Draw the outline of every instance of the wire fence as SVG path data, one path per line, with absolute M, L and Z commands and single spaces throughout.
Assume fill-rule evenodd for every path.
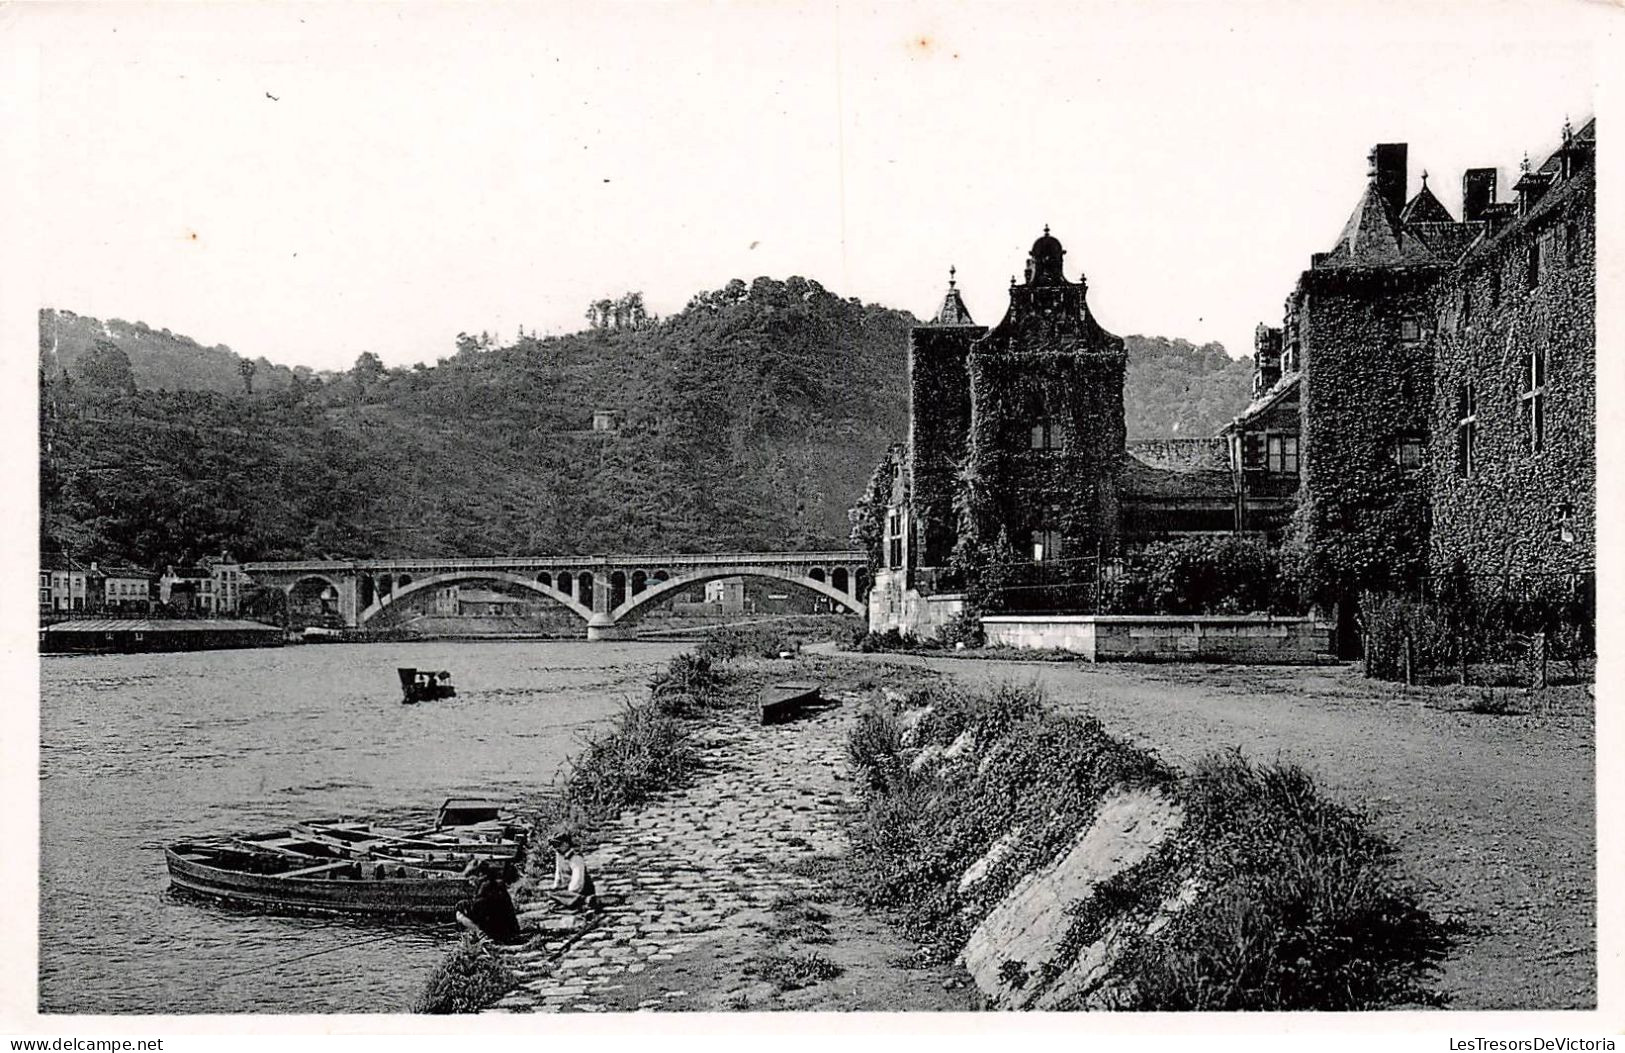
M 1405 591 L 1362 594 L 1359 605 L 1366 675 L 1410 684 L 1451 680 L 1461 683 L 1502 683 L 1544 688 L 1554 674 L 1581 680 L 1586 662 L 1595 656 L 1596 587 L 1594 571 L 1511 575 L 1458 571 L 1421 580 Z

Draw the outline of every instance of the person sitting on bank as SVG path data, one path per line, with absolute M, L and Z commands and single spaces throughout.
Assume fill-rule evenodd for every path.
M 495 861 L 484 861 L 476 858 L 471 860 L 464 872 L 464 876 L 475 879 L 476 885 L 473 898 L 457 903 L 456 918 L 460 925 L 478 935 L 502 944 L 514 943 L 523 939 L 514 906 L 505 881 L 504 865 Z
M 547 892 L 548 897 L 559 906 L 572 910 L 591 909 L 597 906 L 596 887 L 579 848 L 569 830 L 559 830 L 549 838 L 548 845 L 555 853 L 555 871 L 553 887 Z

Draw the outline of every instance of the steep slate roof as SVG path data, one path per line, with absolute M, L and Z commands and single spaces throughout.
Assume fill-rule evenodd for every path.
M 1394 216 L 1381 194 L 1373 177 L 1342 230 L 1332 250 L 1317 259 L 1316 266 L 1347 267 L 1398 266 L 1439 262 L 1422 238 L 1405 235 L 1399 217 Z M 1449 215 L 1426 190 L 1428 197 L 1449 222 Z M 1426 204 L 1413 199 L 1412 204 L 1426 210 Z
M 1424 171 L 1422 187 L 1401 212 L 1400 219 L 1402 224 L 1406 226 L 1415 223 L 1447 223 L 1454 224 L 1455 220 L 1433 194 L 1427 185 L 1427 176 Z

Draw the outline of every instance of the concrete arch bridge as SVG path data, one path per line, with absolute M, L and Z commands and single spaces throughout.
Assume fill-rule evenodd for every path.
M 347 628 L 362 628 L 386 609 L 421 591 L 472 581 L 497 582 L 547 598 L 582 618 L 588 640 L 633 638 L 642 613 L 681 590 L 713 580 L 736 577 L 770 579 L 794 585 L 831 600 L 837 607 L 863 615 L 868 587 L 866 557 L 860 550 L 788 553 L 646 554 L 634 555 L 444 559 L 315 560 L 245 563 L 242 570 L 257 585 L 279 588 L 290 596 L 303 585 L 322 583 L 336 592 L 336 607 Z

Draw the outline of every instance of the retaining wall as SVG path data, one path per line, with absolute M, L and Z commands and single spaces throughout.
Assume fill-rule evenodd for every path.
M 1274 617 L 1257 615 L 1151 616 L 1054 614 L 1050 615 L 989 615 L 981 620 L 989 646 L 1069 651 L 1093 661 L 1158 658 L 1195 660 L 1217 658 L 1269 661 L 1311 661 L 1331 654 L 1330 625 L 1308 617 Z

